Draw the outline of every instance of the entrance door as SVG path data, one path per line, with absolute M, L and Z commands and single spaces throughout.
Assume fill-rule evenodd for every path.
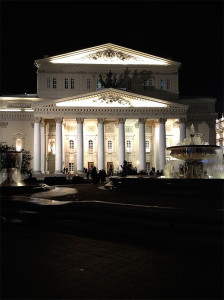
M 107 172 L 109 176 L 112 176 L 114 172 L 114 166 L 113 162 L 107 162 Z

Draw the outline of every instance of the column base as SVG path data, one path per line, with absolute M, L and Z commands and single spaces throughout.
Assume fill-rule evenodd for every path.
M 63 174 L 62 170 L 57 170 L 56 169 L 55 174 Z
M 33 171 L 33 174 L 42 174 L 42 172 L 40 171 Z

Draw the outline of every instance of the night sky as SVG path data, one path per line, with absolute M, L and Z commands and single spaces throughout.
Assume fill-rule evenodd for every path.
M 223 97 L 223 1 L 111 1 L 8 1 L 1 1 L 1 95 L 21 93 L 36 93 L 36 68 L 33 60 L 41 58 L 45 55 L 51 56 L 99 45 L 105 43 L 112 43 L 165 58 L 170 58 L 181 63 L 179 88 L 181 97 L 193 96 L 198 97 L 212 97 L 217 98 L 216 112 L 224 112 Z

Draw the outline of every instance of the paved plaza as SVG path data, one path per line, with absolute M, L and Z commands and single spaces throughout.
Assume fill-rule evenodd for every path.
M 112 192 L 105 190 L 103 185 L 89 185 L 66 186 L 63 195 L 63 189 L 58 188 L 58 193 L 53 194 L 56 190 L 40 194 L 44 200 L 72 201 L 71 205 L 63 205 L 59 208 L 65 213 L 60 215 L 60 220 L 51 216 L 57 213 L 57 208 L 42 221 L 32 222 L 14 222 L 2 225 L 1 236 L 1 299 L 223 299 L 223 247 L 219 240 L 199 239 L 194 235 L 194 231 L 198 231 L 198 236 L 206 227 L 204 225 L 196 230 L 194 225 L 190 230 L 184 230 L 187 220 L 179 229 L 178 235 L 172 235 L 172 231 L 166 223 L 153 217 L 155 208 L 162 209 L 162 218 L 166 212 L 165 204 L 169 211 L 173 208 L 186 210 L 187 201 L 178 202 L 177 198 L 166 202 L 163 197 L 156 197 L 147 200 L 143 197 L 129 196 L 124 192 Z M 118 207 L 112 203 L 110 208 L 104 208 L 105 204 L 95 203 L 94 200 L 140 206 Z M 156 239 L 153 233 L 159 233 L 163 230 L 163 237 Z M 149 215 L 154 221 L 148 224 L 144 221 Z M 91 209 L 86 209 L 88 202 L 94 201 Z M 142 215 L 142 209 L 144 205 L 149 208 L 143 209 L 148 212 Z M 108 211 L 113 215 L 115 212 L 120 216 L 112 218 Z M 190 235 L 183 238 L 182 230 Z M 198 203 L 197 208 L 198 213 L 202 204 Z M 32 199 L 38 199 L 37 195 L 32 195 Z M 15 197 L 15 202 L 19 201 L 19 197 Z

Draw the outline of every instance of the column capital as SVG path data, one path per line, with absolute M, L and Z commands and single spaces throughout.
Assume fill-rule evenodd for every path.
M 165 124 L 167 120 L 166 118 L 159 118 L 158 121 L 159 124 Z
M 84 120 L 84 118 L 78 118 L 80 117 L 76 118 L 77 123 L 79 124 L 83 124 Z
M 41 117 L 34 117 L 34 122 L 36 123 L 40 123 L 42 119 Z
M 187 120 L 186 118 L 179 118 L 179 122 L 177 123 L 181 124 L 179 123 L 186 124 Z
M 46 126 L 45 125 L 44 119 L 42 119 L 40 125 L 42 127 Z
M 54 118 L 55 122 L 58 123 L 62 123 L 63 122 L 63 118 L 59 117 Z
M 98 124 L 104 124 L 105 118 L 97 118 Z
M 118 123 L 123 124 L 125 123 L 126 119 L 124 118 L 118 118 Z
M 146 119 L 144 118 L 139 118 L 138 120 L 139 124 L 144 124 L 146 121 Z

